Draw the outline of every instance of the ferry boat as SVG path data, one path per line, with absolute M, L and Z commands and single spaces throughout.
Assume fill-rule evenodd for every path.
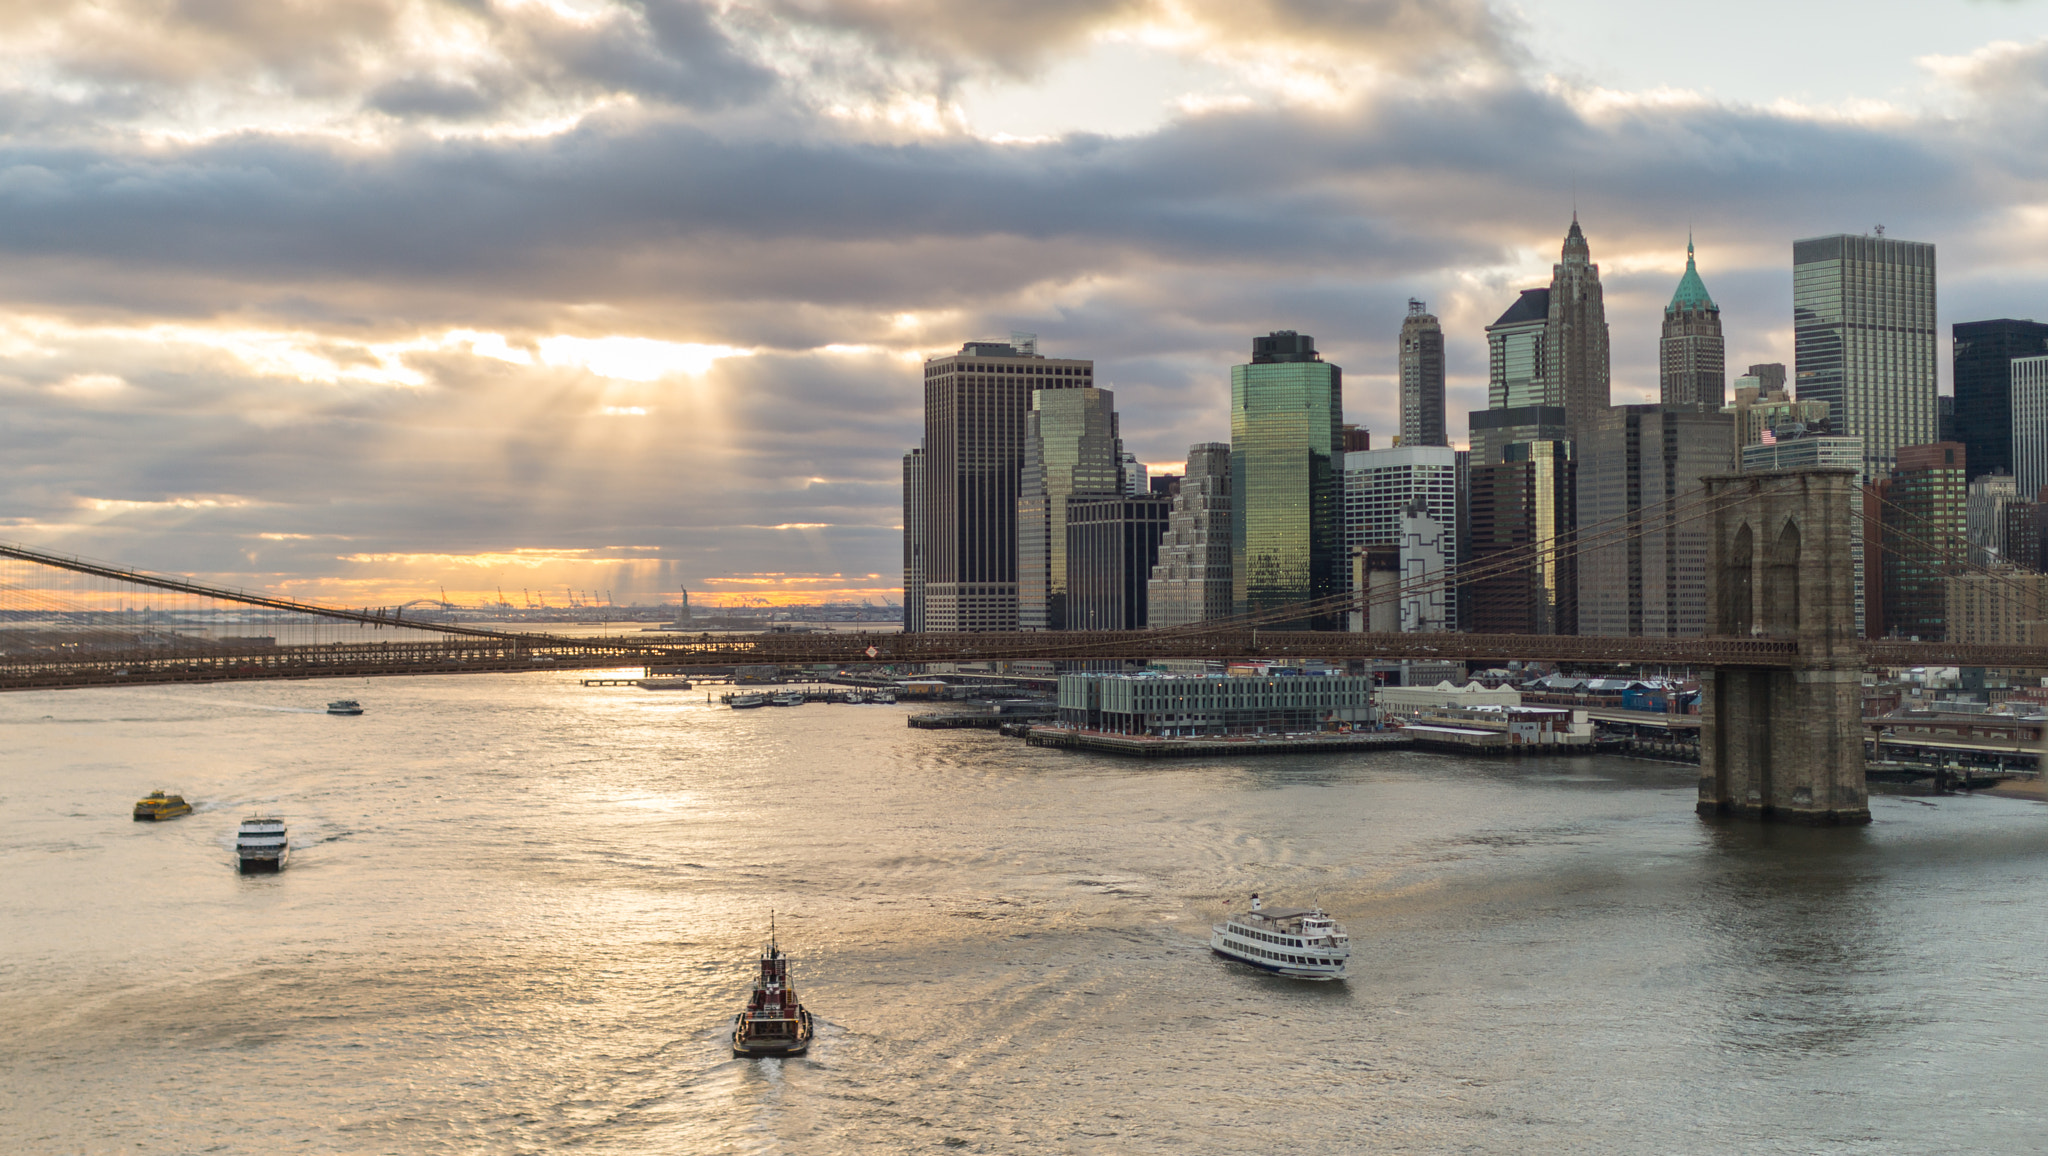
M 800 706 L 805 704 L 806 698 L 803 692 L 797 691 L 790 691 L 776 694 L 769 699 L 770 705 L 781 707 Z
M 258 816 L 243 820 L 237 833 L 236 846 L 240 874 L 279 872 L 287 864 L 290 852 L 288 830 L 283 818 Z
M 137 821 L 160 821 L 192 813 L 193 807 L 179 794 L 170 794 L 158 789 L 136 802 L 133 809 L 133 819 Z
M 803 1055 L 812 1039 L 812 1016 L 801 1005 L 789 980 L 789 958 L 780 951 L 775 938 L 771 916 L 771 939 L 759 958 L 759 973 L 746 1009 L 734 1016 L 731 1045 L 734 1055 L 739 1057 Z
M 357 716 L 364 713 L 361 704 L 355 700 L 336 700 L 327 704 L 327 714 L 336 715 Z
M 768 704 L 768 696 L 760 693 L 743 693 L 732 695 L 727 702 L 732 709 L 749 709 L 762 707 Z
M 1345 980 L 1350 949 L 1349 935 L 1320 908 L 1264 910 L 1259 894 L 1251 897 L 1251 911 L 1231 916 L 1224 924 L 1212 926 L 1211 948 L 1215 953 L 1285 977 L 1314 980 Z
M 693 689 L 693 685 L 688 679 L 670 676 L 642 678 L 636 682 L 642 690 L 659 691 L 673 690 L 686 691 Z

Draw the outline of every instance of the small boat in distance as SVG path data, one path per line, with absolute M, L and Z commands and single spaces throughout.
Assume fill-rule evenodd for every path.
M 806 698 L 802 691 L 786 691 L 774 695 L 769 699 L 770 705 L 779 707 L 800 706 L 805 704 Z
M 1321 909 L 1264 910 L 1258 894 L 1251 896 L 1251 911 L 1230 916 L 1224 924 L 1213 926 L 1211 946 L 1215 953 L 1288 978 L 1316 980 L 1345 980 L 1350 952 L 1349 935 Z
M 764 707 L 769 701 L 767 695 L 758 693 L 744 693 L 731 696 L 727 704 L 734 710 Z
M 258 816 L 243 820 L 237 834 L 236 845 L 239 873 L 277 873 L 287 864 L 290 852 L 288 830 L 284 820 L 278 817 Z
M 771 939 L 759 958 L 759 971 L 747 1007 L 734 1017 L 731 1045 L 734 1055 L 739 1057 L 803 1055 L 812 1038 L 812 1019 L 810 1013 L 802 1007 L 789 980 L 789 958 L 780 951 L 775 936 L 771 914 Z
M 336 700 L 327 704 L 327 712 L 331 715 L 339 715 L 356 716 L 364 713 L 361 704 L 355 700 Z
M 688 679 L 668 676 L 644 678 L 636 682 L 641 689 L 654 691 L 667 690 L 678 690 L 685 691 L 693 689 L 692 684 Z
M 137 821 L 160 821 L 192 813 L 193 807 L 180 795 L 159 790 L 151 793 L 135 803 L 133 810 L 133 819 Z

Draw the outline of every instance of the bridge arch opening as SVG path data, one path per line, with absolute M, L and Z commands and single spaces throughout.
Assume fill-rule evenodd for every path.
M 1795 519 L 1788 517 L 1772 546 L 1765 567 L 1765 594 L 1766 632 L 1775 636 L 1789 636 L 1797 634 L 1800 626 L 1800 572 L 1802 537 Z
M 1752 633 L 1754 622 L 1752 591 L 1752 575 L 1754 560 L 1753 534 L 1746 520 L 1738 527 L 1722 570 L 1721 621 L 1716 624 L 1717 633 L 1729 636 L 1746 636 Z

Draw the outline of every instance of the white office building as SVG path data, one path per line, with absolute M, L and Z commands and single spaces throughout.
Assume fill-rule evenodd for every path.
M 1382 450 L 1354 451 L 1344 455 L 1343 518 L 1346 557 L 1356 557 L 1364 547 L 1386 545 L 1404 547 L 1401 568 L 1404 587 L 1412 576 L 1441 570 L 1447 580 L 1454 577 L 1457 564 L 1456 451 L 1448 446 L 1403 446 Z M 1458 630 L 1454 593 L 1447 585 L 1425 597 L 1411 608 L 1404 597 L 1400 629 Z
M 2011 363 L 2012 403 L 2012 460 L 2018 495 L 2030 497 L 2039 494 L 2041 487 L 2048 484 L 2048 355 L 2013 359 Z

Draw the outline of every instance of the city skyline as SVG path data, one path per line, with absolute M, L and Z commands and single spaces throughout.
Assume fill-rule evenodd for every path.
M 0 409 L 12 473 L 0 500 L 0 538 L 349 604 L 534 588 L 718 601 L 898 597 L 902 453 L 918 427 L 915 364 L 971 341 L 1031 328 L 1059 355 L 1095 359 L 1139 461 L 1164 470 L 1227 430 L 1227 373 L 1245 334 L 1295 326 L 1349 371 L 1346 418 L 1387 437 L 1397 428 L 1396 340 L 1405 301 L 1426 299 L 1446 333 L 1447 411 L 1484 409 L 1484 323 L 1550 271 L 1558 233 L 1576 205 L 1602 266 L 1616 405 L 1655 400 L 1658 324 L 1689 228 L 1710 260 L 1732 365 L 1792 361 L 1790 242 L 1876 226 L 1942 247 L 1938 364 L 1946 392 L 1951 322 L 2041 315 L 2048 270 L 2026 254 L 2038 181 L 2004 134 L 2042 95 L 2028 10 L 1971 8 L 1930 36 L 1886 39 L 1849 74 L 1713 87 L 1708 50 L 1683 48 L 1656 85 L 1597 38 L 1570 40 L 1589 6 L 1509 16 L 1458 4 L 1392 27 L 1366 9 L 1257 24 L 1212 4 L 1158 11 L 1083 4 L 1001 27 L 946 10 L 916 21 L 841 5 L 676 5 L 672 28 L 614 4 L 477 11 L 421 2 L 413 20 L 345 24 L 338 5 L 286 32 L 135 7 L 118 36 L 82 5 L 9 18 L 15 116 L 0 137 Z M 1125 58 L 1132 86 L 1104 88 L 1091 110 L 1063 95 Z

